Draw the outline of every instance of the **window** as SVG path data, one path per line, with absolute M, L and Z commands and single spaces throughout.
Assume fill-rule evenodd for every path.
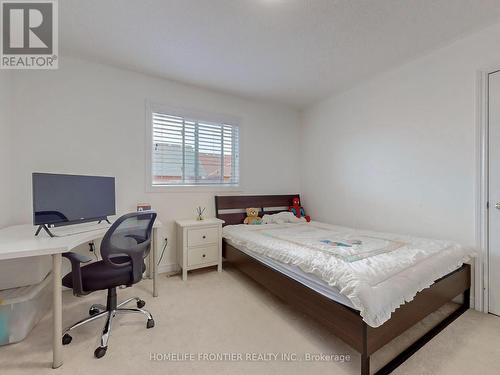
M 237 125 L 199 120 L 160 112 L 152 111 L 151 115 L 152 123 L 152 148 L 151 179 L 152 186 L 224 185 L 235 186 L 239 184 L 239 129 Z

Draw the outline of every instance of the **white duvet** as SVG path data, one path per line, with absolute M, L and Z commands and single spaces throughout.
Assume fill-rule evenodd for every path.
M 458 268 L 475 255 L 474 250 L 449 241 L 436 240 L 400 235 L 358 230 L 314 222 L 309 223 L 250 225 L 232 225 L 224 227 L 223 236 L 234 244 L 281 262 L 297 266 L 305 272 L 314 274 L 330 285 L 339 289 L 340 293 L 349 298 L 355 308 L 359 310 L 364 321 L 372 327 L 378 327 L 388 320 L 397 307 L 413 299 L 418 292 L 432 285 L 435 280 Z

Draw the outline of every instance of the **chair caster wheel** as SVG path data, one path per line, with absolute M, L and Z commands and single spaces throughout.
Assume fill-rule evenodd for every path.
M 68 345 L 70 344 L 72 340 L 72 336 L 68 335 L 70 334 L 67 334 L 67 333 L 63 335 L 62 340 L 62 344 L 64 345 Z
M 100 311 L 99 309 L 95 308 L 90 308 L 89 311 L 89 315 L 92 316 L 97 315 Z
M 155 323 L 153 319 L 148 319 L 147 324 L 147 329 L 153 328 L 155 325 Z
M 139 308 L 139 309 L 144 307 L 146 304 L 144 300 L 141 300 L 137 301 L 137 308 Z
M 106 354 L 107 348 L 108 347 L 99 347 L 95 350 L 94 355 L 97 358 L 101 358 Z

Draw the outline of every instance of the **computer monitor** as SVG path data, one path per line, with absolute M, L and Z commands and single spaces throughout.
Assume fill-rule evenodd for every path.
M 33 195 L 33 224 L 46 228 L 87 222 L 107 220 L 107 216 L 115 215 L 115 177 L 88 176 L 41 173 L 33 173 L 32 177 Z

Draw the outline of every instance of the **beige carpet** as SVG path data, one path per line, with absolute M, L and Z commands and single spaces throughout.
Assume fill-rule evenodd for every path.
M 156 322 L 156 327 L 147 331 L 144 318 L 137 315 L 119 317 L 114 325 L 108 351 L 104 358 L 97 360 L 93 356 L 104 321 L 100 320 L 75 330 L 72 343 L 63 349 L 65 364 L 57 370 L 50 369 L 51 351 L 51 320 L 49 314 L 36 326 L 26 340 L 17 344 L 0 347 L 0 375 L 33 374 L 70 374 L 74 375 L 127 374 L 232 374 L 309 374 L 359 374 L 359 355 L 348 346 L 307 317 L 292 310 L 237 271 L 229 269 L 220 274 L 210 269 L 190 274 L 186 283 L 177 276 L 160 278 L 160 297 L 153 299 L 149 293 L 150 281 L 145 281 L 134 287 L 119 291 L 119 300 L 134 295 L 144 298 Z M 396 374 L 500 374 L 500 318 L 470 310 L 451 325 L 394 372 Z M 76 298 L 66 291 L 64 298 L 64 324 L 69 324 L 83 317 L 92 303 L 103 303 L 105 293 L 98 293 L 82 298 Z M 429 322 L 418 326 L 375 354 L 372 360 L 373 367 L 377 367 L 415 337 Z M 283 352 L 304 358 L 308 353 L 350 355 L 351 362 L 313 361 L 283 361 L 280 357 Z M 188 361 L 150 360 L 151 353 L 186 355 L 195 357 Z M 219 361 L 201 360 L 198 356 L 220 355 L 226 352 L 234 356 L 233 361 Z M 278 352 L 278 360 L 263 360 L 257 356 Z M 245 358 L 254 354 L 256 358 Z

